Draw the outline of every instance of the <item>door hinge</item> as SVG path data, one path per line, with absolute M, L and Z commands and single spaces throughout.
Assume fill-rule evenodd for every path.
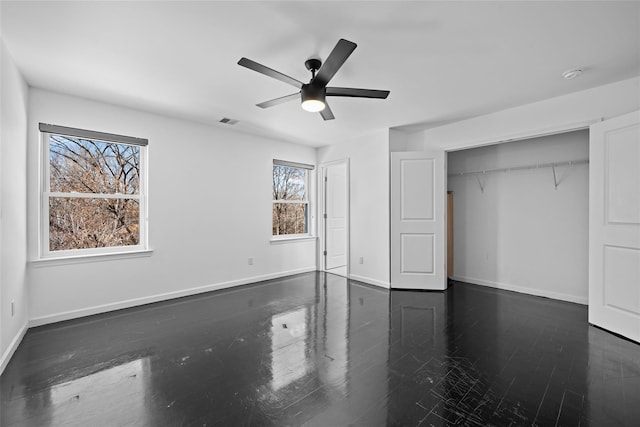
M 324 178 L 325 183 L 326 181 L 327 183 L 328 178 L 326 175 Z
M 324 219 L 327 219 L 327 215 L 325 212 L 323 215 Z
M 327 252 L 326 249 L 323 253 L 324 256 L 327 256 Z

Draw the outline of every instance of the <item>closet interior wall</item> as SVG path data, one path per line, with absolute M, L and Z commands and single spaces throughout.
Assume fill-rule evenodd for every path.
M 588 164 L 589 142 L 588 129 L 448 153 L 448 190 L 454 194 L 454 279 L 472 283 L 586 304 L 588 295 Z

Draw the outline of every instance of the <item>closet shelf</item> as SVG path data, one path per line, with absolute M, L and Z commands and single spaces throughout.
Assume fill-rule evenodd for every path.
M 476 178 L 481 191 L 483 194 L 487 182 L 483 183 L 480 179 L 480 175 L 491 173 L 516 171 L 546 168 L 552 168 L 555 189 L 557 190 L 559 183 L 555 167 L 580 165 L 589 163 L 589 159 L 580 159 L 582 160 L 577 160 L 561 162 L 547 163 L 541 163 L 530 165 L 505 168 L 491 169 L 467 172 L 463 172 L 450 174 L 447 176 L 457 176 L 474 175 Z
M 448 174 L 448 176 L 458 176 L 473 175 L 493 173 L 535 169 L 548 168 L 553 168 L 563 166 L 571 166 L 585 164 L 589 163 L 589 159 L 580 159 L 582 160 L 577 160 L 561 162 L 547 163 L 540 163 L 531 165 L 510 167 L 508 168 L 502 168 L 463 172 Z

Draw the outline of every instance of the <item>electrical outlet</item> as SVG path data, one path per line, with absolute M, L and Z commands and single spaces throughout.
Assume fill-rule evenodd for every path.
M 11 316 L 13 317 L 15 314 L 15 301 L 13 300 L 11 300 Z
M 253 257 L 249 257 L 248 260 L 248 265 L 253 265 L 254 261 Z
M 364 257 L 360 256 L 362 257 L 359 257 L 359 264 L 364 264 Z

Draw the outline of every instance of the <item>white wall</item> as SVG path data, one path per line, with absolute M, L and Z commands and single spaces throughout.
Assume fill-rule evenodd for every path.
M 552 168 L 490 173 L 482 175 L 449 175 L 448 189 L 454 193 L 454 278 L 458 280 L 586 304 L 588 295 L 588 165 L 560 166 L 556 170 L 559 186 L 555 189 Z M 584 159 L 589 157 L 588 130 L 582 130 L 568 133 L 448 153 L 449 174 Z M 483 192 L 477 180 L 481 181 L 484 187 Z
M 427 130 L 419 133 L 426 147 L 450 150 L 475 147 L 509 140 L 534 137 L 566 130 L 582 128 L 603 119 L 614 117 L 640 109 L 640 76 L 630 79 L 521 106 Z
M 222 126 L 213 127 L 31 88 L 29 92 L 28 165 L 30 259 L 37 259 L 38 213 L 38 172 L 39 122 L 145 138 L 149 139 L 149 176 L 148 183 L 150 256 L 127 259 L 113 259 L 76 264 L 29 263 L 31 324 L 35 325 L 202 291 L 206 291 L 278 276 L 316 269 L 316 241 L 271 244 L 271 198 L 272 162 L 273 158 L 316 164 L 316 152 L 313 148 L 251 136 L 228 130 Z M 253 257 L 254 265 L 248 265 L 247 257 Z
M 372 284 L 388 288 L 390 284 L 389 197 L 389 131 L 381 130 L 356 139 L 318 149 L 318 164 L 349 158 L 350 160 L 350 277 Z M 363 256 L 363 264 L 358 263 Z
M 416 134 L 409 134 L 404 131 L 399 130 L 395 129 L 389 129 L 389 152 L 399 152 L 422 151 L 424 150 L 424 145 L 423 140 L 414 136 Z
M 2 371 L 25 333 L 29 314 L 26 272 L 27 246 L 27 226 L 26 222 L 27 200 L 26 166 L 27 162 L 27 85 L 16 67 L 10 54 L 6 49 L 4 43 L 0 41 L 1 49 L 0 55 L 1 61 L 1 97 L 0 182 L 0 349 L 0 373 Z M 15 315 L 11 314 L 11 301 L 15 301 Z

